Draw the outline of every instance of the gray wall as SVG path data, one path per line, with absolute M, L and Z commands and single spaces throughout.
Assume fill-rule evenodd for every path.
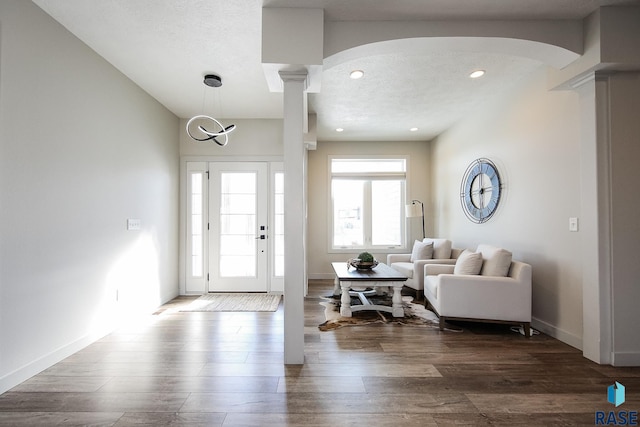
M 179 120 L 31 2 L 20 0 L 3 0 L 0 4 L 0 225 L 1 229 L 0 268 L 0 393 L 79 349 L 110 330 L 129 313 L 148 311 L 177 295 Z M 126 231 L 126 218 L 136 218 L 142 221 L 141 231 Z
M 569 232 L 569 217 L 580 217 L 580 106 L 578 93 L 546 90 L 546 71 L 542 69 L 538 74 L 528 77 L 509 95 L 489 104 L 435 140 L 433 150 L 434 204 L 438 216 L 436 226 L 438 233 L 451 238 L 456 246 L 474 249 L 478 244 L 485 243 L 503 247 L 513 252 L 514 258 L 530 263 L 533 269 L 533 314 L 535 326 L 577 347 L 582 347 L 582 261 L 580 245 L 580 232 Z M 465 217 L 461 207 L 459 193 L 460 183 L 466 168 L 473 160 L 483 156 L 494 161 L 503 179 L 504 193 L 495 215 L 485 224 L 474 224 Z
M 336 261 L 345 261 L 358 253 L 329 253 L 329 213 L 330 199 L 328 171 L 328 156 L 333 155 L 352 155 L 356 156 L 377 155 L 409 155 L 407 190 L 409 200 L 416 199 L 425 202 L 425 222 L 427 236 L 432 236 L 432 216 L 428 214 L 430 210 L 430 147 L 428 142 L 411 142 L 396 141 L 392 142 L 318 142 L 317 150 L 308 152 L 308 237 L 307 241 L 308 253 L 308 276 L 313 279 L 332 278 L 333 274 L 330 263 Z M 422 239 L 422 225 L 419 218 L 414 218 L 407 221 L 410 232 L 410 248 L 414 239 Z M 386 253 L 377 253 L 373 255 L 382 262 L 386 262 Z
M 475 116 L 469 117 L 434 141 L 432 162 L 433 168 L 434 207 L 439 216 L 436 223 L 437 234 L 450 236 L 457 245 L 473 248 L 480 243 L 496 244 L 513 251 L 515 257 L 533 265 L 533 308 L 534 326 L 578 348 L 598 346 L 601 338 L 583 329 L 583 319 L 598 318 L 598 313 L 583 312 L 583 287 L 592 282 L 607 294 L 601 303 L 606 305 L 611 297 L 610 320 L 602 324 L 603 339 L 611 339 L 611 363 L 637 366 L 640 355 L 640 339 L 635 326 L 640 320 L 636 302 L 640 296 L 638 281 L 640 267 L 637 261 L 640 238 L 640 228 L 637 221 L 640 203 L 634 195 L 633 185 L 640 177 L 637 161 L 640 156 L 638 141 L 640 134 L 637 112 L 640 107 L 640 74 L 634 72 L 613 74 L 600 79 L 608 89 L 598 94 L 597 105 L 606 106 L 606 113 L 598 113 L 598 123 L 604 130 L 594 147 L 583 144 L 585 127 L 594 129 L 595 109 L 586 112 L 581 110 L 594 102 L 583 104 L 577 91 L 548 91 L 547 74 L 542 70 L 537 76 L 527 80 L 507 98 L 487 105 Z M 505 195 L 494 218 L 482 225 L 471 224 L 462 214 L 458 194 L 459 185 L 466 166 L 476 157 L 488 157 L 496 162 L 504 179 Z M 586 277 L 591 265 L 609 265 L 611 269 L 605 278 Z M 569 232 L 568 217 L 585 218 L 578 232 Z M 610 235 L 605 235 L 591 224 L 594 214 L 610 229 Z M 598 253 L 583 247 L 595 241 L 604 247 L 599 258 L 584 254 Z M 597 154 L 606 176 L 600 175 L 595 162 L 589 160 Z M 584 206 L 602 206 L 601 212 L 584 211 Z M 585 310 L 593 310 L 598 304 L 585 304 Z M 595 203 L 584 203 L 583 198 L 591 198 Z
M 222 147 L 212 142 L 196 142 L 187 135 L 185 128 L 187 120 L 183 119 L 180 123 L 180 156 L 185 157 L 193 156 L 220 157 L 226 157 L 233 161 L 242 156 L 256 158 L 283 159 L 283 148 L 282 119 L 223 119 L 222 123 L 226 126 L 234 123 L 237 127 L 229 136 L 229 141 L 227 145 Z

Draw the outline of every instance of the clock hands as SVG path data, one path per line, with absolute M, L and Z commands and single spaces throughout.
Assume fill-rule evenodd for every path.
M 470 194 L 472 197 L 473 203 L 477 208 L 481 210 L 485 208 L 487 204 L 486 202 L 490 201 L 491 196 L 486 197 L 494 190 L 495 186 L 492 185 L 484 186 L 484 174 L 480 173 L 477 177 L 477 181 L 478 185 L 474 190 L 475 185 L 475 181 L 472 185 L 470 190 Z M 478 200 L 478 204 L 474 203 Z

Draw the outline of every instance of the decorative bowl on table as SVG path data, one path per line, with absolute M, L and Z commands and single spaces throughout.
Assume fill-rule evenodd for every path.
M 378 261 L 374 259 L 373 261 L 361 261 L 363 260 L 357 258 L 353 258 L 348 261 L 348 264 L 353 267 L 359 270 L 369 270 L 375 268 L 379 263 Z

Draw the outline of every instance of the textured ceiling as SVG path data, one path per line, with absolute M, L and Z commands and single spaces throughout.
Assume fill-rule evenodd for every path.
M 602 5 L 640 4 L 639 0 L 294 0 L 32 0 L 39 6 L 176 115 L 183 118 L 205 113 L 221 118 L 282 118 L 282 93 L 269 93 L 261 62 L 261 7 L 294 7 L 324 8 L 326 21 L 368 20 L 519 19 L 580 19 Z M 399 53 L 374 55 L 323 70 L 321 94 L 309 94 L 310 110 L 318 113 L 318 140 L 387 140 L 391 139 L 428 140 L 449 127 L 457 120 L 541 65 L 534 60 L 479 52 L 418 55 Z M 205 73 L 216 73 L 223 77 L 223 86 L 217 89 L 207 88 L 201 82 Z M 469 80 L 467 74 L 475 68 L 487 69 L 487 76 L 476 80 Z M 356 81 L 350 80 L 347 73 L 354 68 L 365 70 L 365 78 Z M 335 132 L 336 126 L 346 129 L 341 135 Z M 410 133 L 406 130 L 418 126 L 419 131 Z
M 462 55 L 458 53 L 433 54 L 428 56 L 396 53 L 374 56 L 347 62 L 323 72 L 322 93 L 309 95 L 311 109 L 317 112 L 319 118 L 318 131 L 327 140 L 366 140 L 372 131 L 378 140 L 414 139 L 416 133 L 421 141 L 431 139 L 449 127 L 466 114 L 470 113 L 488 99 L 509 88 L 521 78 L 541 66 L 538 61 L 495 54 L 474 53 Z M 349 72 L 355 69 L 365 70 L 365 76 L 358 80 L 349 79 Z M 469 75 L 475 69 L 483 69 L 487 71 L 484 77 L 470 80 Z M 342 133 L 335 133 L 336 126 L 345 129 Z M 418 127 L 418 132 L 408 132 L 412 127 Z M 366 133 L 362 134 L 361 129 L 367 129 Z

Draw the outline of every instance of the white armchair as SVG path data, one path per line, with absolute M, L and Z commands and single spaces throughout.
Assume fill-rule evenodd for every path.
M 388 254 L 387 259 L 387 264 L 407 277 L 406 286 L 416 291 L 416 300 L 422 300 L 424 293 L 424 266 L 430 264 L 443 264 L 454 265 L 462 250 L 453 248 L 450 240 L 446 239 L 441 239 L 425 238 L 421 243 L 433 243 L 433 249 L 432 254 L 430 258 L 416 259 L 415 252 L 411 254 Z M 412 254 L 414 259 L 412 260 Z
M 425 306 L 430 306 L 439 317 L 440 330 L 443 330 L 446 319 L 519 324 L 523 327 L 525 336 L 529 337 L 531 317 L 531 293 L 532 271 L 531 266 L 523 262 L 512 260 L 508 265 L 508 271 L 505 276 L 495 275 L 490 256 L 498 249 L 485 245 L 479 245 L 478 250 L 482 255 L 482 270 L 478 269 L 480 274 L 454 274 L 457 265 L 425 265 L 424 291 L 425 295 Z M 458 258 L 462 261 L 465 256 L 465 252 Z

